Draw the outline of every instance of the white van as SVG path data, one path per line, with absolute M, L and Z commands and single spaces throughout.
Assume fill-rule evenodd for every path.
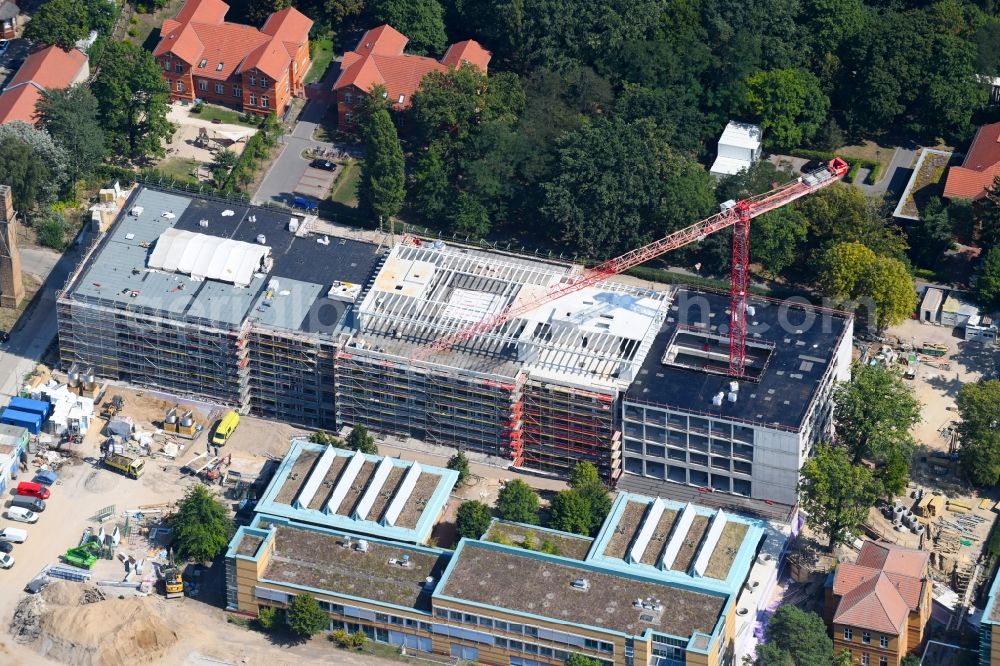
M 12 527 L 8 527 L 0 529 L 0 541 L 7 541 L 13 543 L 22 543 L 26 541 L 27 537 L 27 532 L 23 529 Z
M 0 568 L 9 569 L 14 565 L 14 559 L 11 555 L 7 554 L 0 553 Z
M 7 518 L 15 521 L 27 523 L 36 523 L 40 515 L 32 511 L 21 507 L 9 507 L 6 513 Z

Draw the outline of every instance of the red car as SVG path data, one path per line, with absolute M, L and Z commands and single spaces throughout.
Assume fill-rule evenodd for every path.
M 25 481 L 18 484 L 17 489 L 17 495 L 34 497 L 40 499 L 45 500 L 50 497 L 50 490 L 46 487 L 38 483 Z

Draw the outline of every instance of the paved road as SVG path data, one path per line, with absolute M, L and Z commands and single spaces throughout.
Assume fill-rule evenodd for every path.
M 15 394 L 24 377 L 32 371 L 57 334 L 56 305 L 57 292 L 63 287 L 71 271 L 79 259 L 86 243 L 78 247 L 73 247 L 62 255 L 44 248 L 22 248 L 22 270 L 36 276 L 44 282 L 36 297 L 36 302 L 30 305 L 11 332 L 9 342 L 0 348 L 0 398 L 6 398 Z
M 873 185 L 864 185 L 864 179 L 867 175 L 867 170 L 863 170 L 856 182 L 858 186 L 869 196 L 878 195 L 885 195 L 887 199 L 897 201 L 901 195 L 912 173 L 912 168 L 920 148 L 914 146 L 909 148 L 897 147 L 889 164 L 879 181 Z

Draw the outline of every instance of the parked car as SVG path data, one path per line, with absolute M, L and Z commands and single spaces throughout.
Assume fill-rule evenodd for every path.
M 18 522 L 31 523 L 38 522 L 39 514 L 24 508 L 16 507 L 10 507 L 6 512 L 7 518 Z
M 291 206 L 294 208 L 310 211 L 315 211 L 319 208 L 317 203 L 305 197 L 299 196 L 295 196 L 292 200 Z
M 14 547 L 12 543 L 8 541 L 0 541 L 0 553 L 10 553 Z
M 336 165 L 328 160 L 320 159 L 314 159 L 310 164 L 311 167 L 323 170 L 329 171 L 333 171 L 336 169 Z
M 30 580 L 25 586 L 24 591 L 30 594 L 36 594 L 50 582 L 49 577 L 43 573 Z
M 44 500 L 49 498 L 51 493 L 48 488 L 37 482 L 31 482 L 25 481 L 18 484 L 16 491 L 17 495 L 35 497 Z
M 6 53 L 10 45 L 10 40 L 6 39 L 0 39 L 0 56 Z
M 58 476 L 53 470 L 39 470 L 35 475 L 33 482 L 46 486 L 51 486 L 58 480 Z
M 0 568 L 9 569 L 14 565 L 14 559 L 11 555 L 3 553 L 5 554 L 0 554 Z
M 10 506 L 13 507 L 23 508 L 38 513 L 44 511 L 46 505 L 44 501 L 35 497 L 25 496 L 16 496 L 11 499 Z
M 22 543 L 26 541 L 27 537 L 27 533 L 24 529 L 12 527 L 8 527 L 0 529 L 0 541 L 4 541 L 14 543 Z

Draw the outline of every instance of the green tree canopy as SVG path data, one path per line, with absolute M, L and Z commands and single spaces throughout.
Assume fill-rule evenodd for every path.
M 289 628 L 297 635 L 303 638 L 309 638 L 328 628 L 330 622 L 328 614 L 322 609 L 316 598 L 309 594 L 305 593 L 293 596 L 289 603 L 286 613 L 286 622 Z
M 959 460 L 964 473 L 977 485 L 983 487 L 992 487 L 1000 483 L 1000 423 L 1000 381 L 990 380 L 977 383 L 968 383 L 962 386 L 957 398 L 957 405 L 961 420 L 958 425 L 958 432 L 960 439 Z
M 850 381 L 839 384 L 834 391 L 834 419 L 837 442 L 849 452 L 853 464 L 868 459 L 880 465 L 889 461 L 895 451 L 901 452 L 907 459 L 912 452 L 914 442 L 909 430 L 921 420 L 920 403 L 895 370 L 879 365 L 854 365 Z
M 591 533 L 592 520 L 590 502 L 581 492 L 573 489 L 559 491 L 551 501 L 549 526 L 554 529 L 580 534 L 587 535 Z
M 113 153 L 127 159 L 131 159 L 164 154 L 160 141 L 172 135 L 174 128 L 167 120 L 169 92 L 162 76 L 162 69 L 148 51 L 125 42 L 109 41 L 99 70 L 90 88 L 99 104 L 101 124 L 106 133 Z
M 571 472 L 569 484 L 571 489 L 577 492 L 587 502 L 590 519 L 590 523 L 587 534 L 596 534 L 609 513 L 612 504 L 610 494 L 600 477 L 597 469 L 591 462 L 581 461 L 576 464 Z
M 765 142 L 779 149 L 790 149 L 812 141 L 826 122 L 830 104 L 815 75 L 799 68 L 757 72 L 747 79 L 747 104 L 752 113 L 760 120 Z
M 67 50 L 73 48 L 76 42 L 88 36 L 90 19 L 85 3 L 78 0 L 50 0 L 38 7 L 25 29 L 24 38 L 39 43 L 57 45 Z
M 520 479 L 513 479 L 500 490 L 496 503 L 496 507 L 501 518 L 512 521 L 530 524 L 538 524 L 539 499 L 537 494 L 530 486 Z
M 492 515 L 488 506 L 479 501 L 472 500 L 462 503 L 456 513 L 456 531 L 459 538 L 478 539 L 486 532 L 492 519 Z
M 400 211 L 405 195 L 405 184 L 404 161 L 400 141 L 389 111 L 383 101 L 383 87 L 377 86 L 365 98 L 363 111 L 360 115 L 359 130 L 366 150 L 358 190 L 360 207 L 368 210 L 381 221 L 387 222 Z
M 444 51 L 447 41 L 444 24 L 444 10 L 439 0 L 367 0 L 367 8 L 376 24 L 387 23 L 409 38 L 408 49 L 412 52 L 420 55 L 440 53 Z
M 173 531 L 175 547 L 181 556 L 201 561 L 212 560 L 225 550 L 234 532 L 234 526 L 226 507 L 211 494 L 206 486 L 199 484 L 189 488 L 178 504 L 178 510 L 169 521 Z
M 463 484 L 467 482 L 471 474 L 469 462 L 463 451 L 459 450 L 448 460 L 447 468 L 459 472 L 458 484 Z
M 994 247 L 987 252 L 979 274 L 976 279 L 973 292 L 978 303 L 984 307 L 992 309 L 1000 307 L 1000 248 Z
M 42 184 L 47 180 L 49 173 L 46 163 L 25 144 L 15 140 L 0 141 L 0 182 L 10 186 L 16 210 L 25 218 L 30 218 L 32 211 L 43 194 L 40 190 Z
M 348 449 L 372 455 L 378 455 L 378 449 L 374 439 L 369 433 L 368 429 L 362 425 L 354 425 L 343 445 Z
M 975 207 L 975 217 L 980 227 L 980 245 L 986 250 L 992 249 L 1000 245 L 1000 176 L 997 175 L 986 197 L 981 198 Z
M 601 666 L 600 662 L 593 658 L 577 653 L 572 653 L 567 658 L 565 662 L 565 666 Z
M 926 268 L 935 269 L 942 264 L 945 253 L 954 246 L 952 224 L 947 210 L 939 205 L 928 205 L 918 220 L 911 225 L 908 230 L 908 238 L 910 247 L 909 255 L 915 265 Z
M 19 120 L 0 125 L 0 145 L 6 148 L 5 158 L 0 160 L 0 182 L 11 185 L 16 208 L 25 219 L 30 219 L 37 204 L 52 202 L 67 191 L 68 181 L 66 166 L 70 158 L 63 147 L 57 144 L 46 131 Z
M 780 606 L 768 621 L 767 632 L 768 644 L 775 646 L 789 655 L 795 666 L 830 666 L 833 653 L 833 642 L 827 634 L 826 625 L 821 617 L 813 612 L 805 611 L 789 603 Z
M 44 90 L 37 106 L 40 125 L 51 135 L 54 140 L 66 150 L 71 159 L 66 166 L 69 182 L 76 182 L 81 176 L 91 173 L 100 163 L 107 153 L 104 132 L 99 123 L 97 101 L 88 88 L 82 85 L 74 85 L 68 88 Z
M 917 297 L 912 279 L 903 263 L 890 257 L 878 256 L 859 242 L 836 244 L 824 255 L 823 268 L 818 280 L 820 287 L 824 294 L 840 299 L 854 301 L 869 308 L 869 317 L 880 331 L 901 322 L 910 316 L 916 306 Z
M 864 465 L 853 465 L 846 449 L 828 444 L 818 444 L 814 457 L 806 461 L 801 470 L 800 490 L 802 507 L 807 515 L 807 522 L 811 528 L 827 536 L 831 553 L 837 545 L 848 542 L 857 532 L 859 525 L 864 521 L 880 490 L 879 484 L 874 480 L 870 471 Z
M 599 119 L 563 136 L 558 145 L 558 159 L 555 178 L 544 184 L 545 198 L 542 214 L 553 227 L 561 230 L 563 239 L 590 256 L 613 256 L 688 225 L 704 216 L 715 208 L 709 175 L 700 165 L 672 150 L 652 121 L 645 119 L 629 123 L 616 119 Z

